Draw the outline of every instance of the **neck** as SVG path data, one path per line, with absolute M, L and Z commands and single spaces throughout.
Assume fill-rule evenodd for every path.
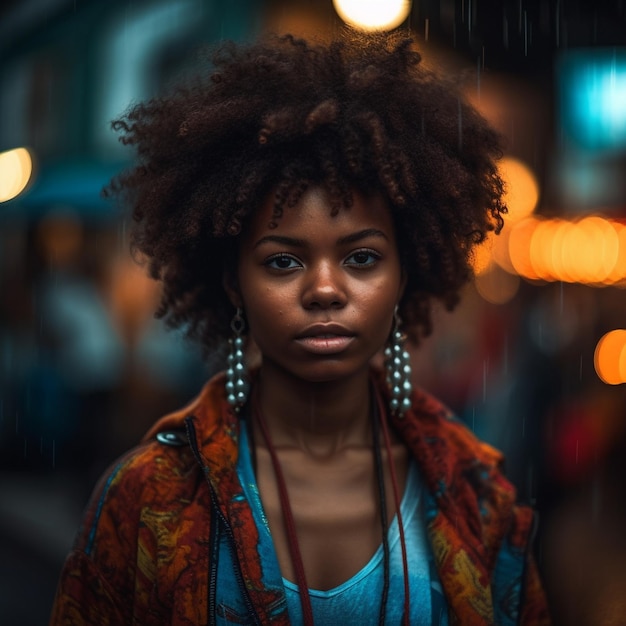
M 323 382 L 311 382 L 296 378 L 270 364 L 262 364 L 257 381 L 260 407 L 276 447 L 295 447 L 309 454 L 317 456 L 330 456 L 350 447 L 371 445 L 372 430 L 370 420 L 369 373 L 367 369 L 345 379 Z

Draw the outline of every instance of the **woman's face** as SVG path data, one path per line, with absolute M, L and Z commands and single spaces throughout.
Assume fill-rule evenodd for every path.
M 327 194 L 322 186 L 308 189 L 294 208 L 286 208 L 276 228 L 270 228 L 274 198 L 270 197 L 252 218 L 240 241 L 238 263 L 238 285 L 230 294 L 234 303 L 243 306 L 251 335 L 260 349 L 264 366 L 278 368 L 288 374 L 310 382 L 332 381 L 366 371 L 370 360 L 386 341 L 392 325 L 394 308 L 400 298 L 404 283 L 391 214 L 383 199 L 378 196 L 371 197 L 354 192 L 354 205 L 332 217 Z

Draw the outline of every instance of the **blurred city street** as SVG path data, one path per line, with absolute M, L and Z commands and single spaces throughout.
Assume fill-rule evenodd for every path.
M 481 245 L 474 260 L 475 277 L 457 311 L 435 310 L 433 334 L 411 350 L 414 383 L 442 398 L 479 437 L 505 452 L 507 472 L 520 497 L 538 510 L 537 557 L 557 626 L 624 626 L 626 619 L 626 330 L 626 3 L 613 1 L 503 0 L 416 0 L 400 3 L 407 11 L 394 26 L 413 35 L 426 65 L 448 75 L 506 140 L 500 171 L 507 182 L 508 217 L 503 233 Z M 153 315 L 159 301 L 159 286 L 129 254 L 129 216 L 101 195 L 102 188 L 132 159 L 128 148 L 120 144 L 110 124 L 132 104 L 167 91 L 176 80 L 207 69 L 206 48 L 226 40 L 247 41 L 269 31 L 327 39 L 344 28 L 340 0 L 83 0 L 28 0 L 4 3 L 0 11 L 0 626 L 46 625 L 58 575 L 98 476 L 122 453 L 137 444 L 156 419 L 192 400 L 208 377 L 223 366 L 223 354 L 204 355 L 178 331 L 171 331 Z

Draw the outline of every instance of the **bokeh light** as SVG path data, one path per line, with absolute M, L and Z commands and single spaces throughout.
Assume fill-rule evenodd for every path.
M 391 30 L 401 24 L 409 15 L 411 8 L 411 0 L 333 0 L 333 4 L 337 13 L 343 21 L 358 29 L 365 30 Z
M 31 178 L 32 172 L 32 159 L 28 150 L 24 148 L 18 148 L 0 153 L 0 202 L 6 202 L 18 196 L 26 187 Z
M 508 207 L 507 222 L 516 222 L 532 214 L 536 207 L 539 197 L 539 186 L 535 176 L 529 167 L 519 160 L 512 157 L 504 157 L 500 162 L 498 168 L 501 176 L 506 183 L 505 200 Z
M 536 208 L 539 196 L 539 186 L 535 176 L 529 167 L 521 161 L 512 157 L 504 157 L 498 164 L 499 172 L 506 185 L 504 200 L 509 210 L 505 218 L 505 225 L 500 235 L 490 233 L 485 241 L 474 249 L 472 263 L 474 272 L 477 277 L 492 271 L 496 265 L 513 275 L 526 274 L 517 271 L 512 262 L 509 250 L 511 232 L 516 224 L 531 215 Z
M 520 278 L 505 271 L 495 263 L 490 265 L 488 269 L 477 276 L 474 283 L 476 290 L 484 300 L 493 304 L 497 304 L 501 305 L 510 301 L 517 293 L 520 283 Z
M 51 211 L 40 220 L 36 228 L 36 239 L 42 255 L 51 266 L 59 267 L 68 266 L 76 261 L 79 252 L 84 242 L 84 229 L 83 222 L 76 212 L 69 208 L 60 210 Z
M 489 270 L 492 264 L 493 248 L 495 244 L 495 237 L 491 232 L 481 244 L 475 246 L 472 253 L 472 265 L 475 275 L 479 275 Z
M 591 215 L 579 220 L 527 218 L 514 225 L 509 236 L 508 249 L 511 265 L 517 274 L 530 280 L 558 281 L 596 286 L 618 285 L 626 281 L 626 227 L 619 222 L 595 215 Z M 510 271 L 504 262 L 501 266 Z
M 537 219 L 530 217 L 515 224 L 512 229 L 509 238 L 509 256 L 516 273 L 528 279 L 535 280 L 539 278 L 534 269 L 530 261 L 530 250 L 533 233 L 539 222 Z
M 599 378 L 604 382 L 611 385 L 626 383 L 626 330 L 622 329 L 618 329 L 606 333 L 599 341 L 596 347 L 594 355 L 594 367 Z
M 616 234 L 617 242 L 617 256 L 615 264 L 612 270 L 607 276 L 605 281 L 608 285 L 624 282 L 626 278 L 626 225 L 616 222 L 611 222 L 611 225 Z
M 552 249 L 551 244 L 554 222 L 551 220 L 539 221 L 534 227 L 530 241 L 529 256 L 529 260 L 535 276 L 543 280 L 552 280 L 554 277 L 552 273 L 551 255 Z

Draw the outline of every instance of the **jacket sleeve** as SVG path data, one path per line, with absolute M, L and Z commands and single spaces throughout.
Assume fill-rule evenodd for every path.
M 106 579 L 101 573 L 88 555 L 81 551 L 75 549 L 68 557 L 65 563 L 57 589 L 50 620 L 50 626 L 109 626 L 122 625 L 129 622 L 125 618 L 121 609 L 123 603 Z
M 531 507 L 523 505 L 515 505 L 513 512 L 513 522 L 507 543 L 512 554 L 519 554 L 521 558 L 520 594 L 517 623 L 521 626 L 548 626 L 552 623 L 550 618 L 547 601 L 540 575 L 533 552 L 537 523 L 536 513 Z
M 134 457 L 128 454 L 105 474 L 95 489 L 85 513 L 72 550 L 67 558 L 60 576 L 50 619 L 50 626 L 72 625 L 107 626 L 131 624 L 135 610 L 138 578 L 137 557 L 138 533 L 141 495 L 132 468 Z
M 209 494 L 205 480 L 188 447 L 164 446 L 155 441 L 147 441 L 114 464 L 97 485 L 85 514 L 73 548 L 61 573 L 49 626 L 115 626 L 171 623 L 176 625 L 206 623 L 209 562 Z
M 514 505 L 509 530 L 499 548 L 492 579 L 492 588 L 495 624 L 499 626 L 549 626 L 551 621 L 541 580 L 533 554 L 533 542 L 535 523 L 535 515 L 531 507 L 520 505 Z

